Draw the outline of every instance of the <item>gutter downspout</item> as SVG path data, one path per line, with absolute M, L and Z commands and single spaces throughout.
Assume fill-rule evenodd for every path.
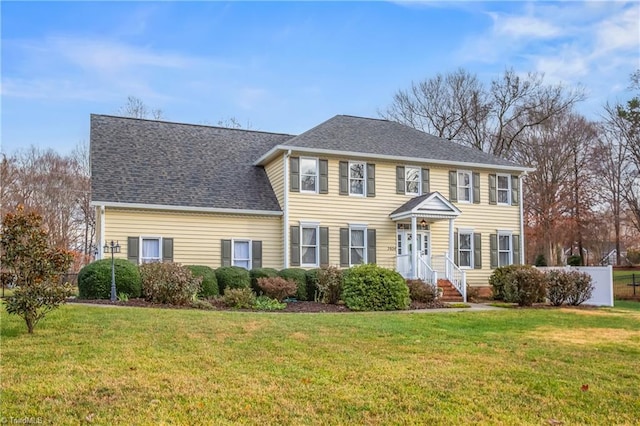
M 106 220 L 105 215 L 105 209 L 104 205 L 98 206 L 100 217 L 100 241 L 98 245 L 99 251 L 98 259 L 104 259 L 104 253 L 105 231 Z
M 289 180 L 289 158 L 291 154 L 290 148 L 283 156 L 284 169 L 284 176 L 283 183 L 284 181 L 283 212 L 283 233 L 284 239 L 283 244 L 284 252 L 283 260 L 284 258 L 284 269 L 289 268 L 289 220 L 288 197 L 288 192 L 290 183 Z
M 520 215 L 520 255 L 521 259 L 520 260 L 520 264 L 525 264 L 525 248 L 524 237 L 525 239 L 524 230 L 523 205 L 524 179 L 528 173 L 525 170 L 519 177 L 520 190 L 519 193 Z

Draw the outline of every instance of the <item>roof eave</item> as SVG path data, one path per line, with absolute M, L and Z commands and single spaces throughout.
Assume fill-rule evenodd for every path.
M 135 209 L 154 210 L 177 211 L 186 212 L 209 213 L 231 214 L 246 215 L 269 216 L 283 216 L 283 211 L 265 210 L 237 209 L 227 208 L 202 207 L 190 206 L 163 205 L 155 204 L 116 202 L 102 201 L 92 201 L 91 206 L 96 206 L 116 208 L 126 208 Z

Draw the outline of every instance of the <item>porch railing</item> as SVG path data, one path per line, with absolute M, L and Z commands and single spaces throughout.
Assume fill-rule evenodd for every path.
M 425 258 L 419 255 L 418 260 L 418 277 L 423 281 L 429 284 L 437 285 L 438 273 L 433 269 L 432 269 Z
M 434 270 L 441 273 L 441 277 L 447 278 L 463 297 L 463 301 L 467 302 L 466 287 L 466 275 L 465 271 L 459 268 L 449 257 L 447 253 L 445 253 L 441 256 L 433 256 L 432 261 L 432 265 Z

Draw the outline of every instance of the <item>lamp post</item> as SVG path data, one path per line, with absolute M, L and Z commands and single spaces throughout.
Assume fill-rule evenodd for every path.
M 112 276 L 111 289 L 111 295 L 110 299 L 112 302 L 116 302 L 116 297 L 115 274 L 114 253 L 120 253 L 120 246 L 118 242 L 111 241 L 105 244 L 103 248 L 105 253 L 110 251 L 112 263 L 111 268 Z

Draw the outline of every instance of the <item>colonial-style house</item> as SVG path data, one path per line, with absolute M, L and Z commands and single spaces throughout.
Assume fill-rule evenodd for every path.
M 339 115 L 299 135 L 295 135 L 99 115 L 91 115 L 91 139 L 92 202 L 96 209 L 98 248 L 113 239 L 123 247 L 119 255 L 137 263 L 165 260 L 216 267 L 232 264 L 246 268 L 314 268 L 329 264 L 347 267 L 362 263 L 374 263 L 398 270 L 403 276 L 435 282 L 439 279 L 450 280 L 464 297 L 467 286 L 486 287 L 493 268 L 523 261 L 522 177 L 531 169 L 391 121 Z

